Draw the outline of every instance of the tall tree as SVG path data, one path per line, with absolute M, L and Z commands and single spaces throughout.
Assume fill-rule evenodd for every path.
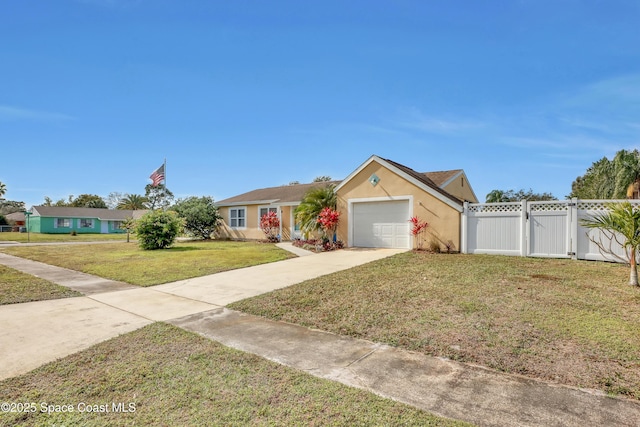
M 632 205 L 628 202 L 610 204 L 608 211 L 596 214 L 589 218 L 581 220 L 581 224 L 588 228 L 596 228 L 602 231 L 608 244 L 602 241 L 602 239 L 597 240 L 592 238 L 591 241 L 597 245 L 601 252 L 607 253 L 629 264 L 631 268 L 630 272 L 629 285 L 638 286 L 638 278 L 636 257 L 640 244 L 640 207 Z M 615 241 L 626 249 L 626 259 L 619 258 L 611 248 L 611 243 Z
M 116 209 L 121 200 L 126 196 L 126 195 L 120 192 L 110 192 L 106 198 L 104 199 L 106 204 L 109 209 Z
M 81 194 L 76 198 L 70 201 L 70 206 L 73 207 L 98 208 L 107 208 L 105 201 L 100 196 L 92 194 Z
M 139 210 L 146 209 L 147 205 L 147 198 L 141 195 L 133 194 L 126 194 L 120 201 L 117 205 L 116 209 L 127 210 Z
M 316 176 L 313 181 L 314 183 L 319 182 L 328 182 L 332 180 L 331 176 Z
M 537 201 L 558 200 L 550 193 L 534 193 L 532 189 L 525 191 L 523 188 L 517 191 L 513 190 L 509 190 L 505 191 L 496 189 L 487 194 L 485 203 L 510 202 L 516 202 L 524 200 L 531 201 Z
M 569 197 L 575 197 L 585 199 L 624 199 L 627 195 L 627 190 L 640 176 L 640 152 L 636 149 L 631 151 L 625 150 L 621 150 L 616 153 L 612 160 L 605 157 L 595 162 L 589 167 L 584 175 L 577 177 L 572 184 L 572 191 Z
M 7 185 L 2 182 L 0 182 L 0 198 L 1 198 L 5 195 L 7 190 L 6 186 Z
M 152 210 L 159 209 L 166 209 L 170 207 L 174 200 L 174 196 L 172 192 L 166 188 L 164 184 L 160 184 L 154 187 L 152 184 L 147 184 L 145 187 L 145 197 L 147 200 L 147 207 Z
M 295 210 L 296 221 L 301 224 L 301 231 L 306 235 L 321 229 L 318 218 L 323 209 L 327 207 L 336 210 L 337 198 L 335 191 L 335 185 L 326 185 L 311 188 L 304 195 L 299 206 Z
M 26 209 L 25 203 L 21 201 L 1 200 L 0 203 L 0 214 L 6 215 L 17 212 L 24 212 Z
M 74 199 L 74 195 L 70 195 L 69 194 L 68 199 L 60 199 L 54 202 L 50 197 L 46 196 L 44 198 L 43 206 L 47 206 L 68 207 L 73 206 L 72 204 Z

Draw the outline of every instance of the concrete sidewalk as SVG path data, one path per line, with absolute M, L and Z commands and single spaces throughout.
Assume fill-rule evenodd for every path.
M 367 390 L 445 417 L 466 421 L 482 426 L 556 426 L 560 427 L 611 426 L 640 426 L 640 404 L 635 401 L 608 397 L 602 393 L 568 387 L 501 373 L 484 368 L 401 350 L 377 343 L 345 337 L 286 323 L 273 321 L 221 308 L 169 321 L 174 325 L 192 331 L 228 346 L 257 355 L 317 376 Z
M 0 263 L 85 292 L 85 297 L 0 306 L 0 379 L 22 374 L 50 361 L 77 352 L 102 341 L 144 326 L 155 321 L 165 321 L 241 350 L 253 353 L 314 375 L 371 391 L 446 417 L 468 421 L 483 426 L 640 426 L 640 404 L 635 401 L 608 397 L 598 392 L 582 390 L 504 374 L 478 367 L 392 348 L 387 346 L 239 313 L 223 308 L 229 303 L 333 272 L 353 267 L 401 252 L 397 250 L 344 250 L 307 256 L 146 288 L 136 287 L 13 257 L 0 253 Z

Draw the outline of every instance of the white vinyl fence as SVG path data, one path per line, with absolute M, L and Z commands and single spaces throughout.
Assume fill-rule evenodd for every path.
M 600 250 L 593 240 L 597 241 L 620 256 L 626 258 L 624 248 L 613 239 L 608 239 L 606 235 L 599 230 L 585 228 L 580 225 L 580 219 L 589 217 L 596 213 L 607 210 L 607 205 L 612 202 L 621 202 L 616 200 L 573 200 L 526 202 L 473 204 L 465 202 L 462 220 L 462 233 L 461 252 L 473 254 L 496 254 L 520 256 L 583 259 L 589 260 L 618 261 L 616 258 Z M 640 200 L 629 200 L 632 204 L 640 205 Z

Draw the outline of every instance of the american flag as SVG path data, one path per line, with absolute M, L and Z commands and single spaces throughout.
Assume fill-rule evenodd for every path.
M 150 175 L 150 179 L 152 180 L 152 186 L 158 186 L 165 178 L 165 165 L 163 164 Z

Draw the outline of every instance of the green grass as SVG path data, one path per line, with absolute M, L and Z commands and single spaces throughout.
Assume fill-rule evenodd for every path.
M 28 240 L 32 243 L 68 242 L 73 242 L 78 241 L 82 242 L 91 241 L 126 241 L 126 234 L 86 234 L 82 233 L 75 236 L 68 234 L 55 234 L 29 233 L 9 232 L 2 232 L 0 235 L 0 242 L 6 241 L 13 242 L 27 243 Z
M 168 249 L 149 251 L 140 249 L 135 243 L 117 243 L 82 245 L 69 245 L 14 247 L 0 248 L 6 253 L 111 279 L 141 286 L 148 286 L 216 273 L 227 270 L 241 268 L 290 258 L 295 256 L 271 244 L 251 242 L 209 241 L 192 241 L 179 243 Z
M 3 402 L 34 404 L 35 413 L 0 413 L 0 426 L 33 426 L 72 425 L 93 426 L 116 425 L 164 426 L 259 425 L 374 425 L 461 426 L 469 424 L 439 418 L 418 409 L 331 381 L 320 379 L 249 354 L 234 350 L 167 324 L 156 323 L 39 368 L 25 375 L 0 382 Z M 81 403 L 92 405 L 105 405 L 110 411 L 113 403 L 123 403 L 125 408 L 134 408 L 136 412 L 80 413 L 77 406 Z M 73 413 L 41 413 L 42 403 L 45 409 L 50 405 L 72 405 Z
M 502 371 L 580 387 L 592 388 L 640 399 L 640 289 L 628 286 L 628 268 L 622 265 L 595 262 L 492 256 L 431 254 L 410 252 L 232 304 L 229 308 L 346 335 L 384 343 L 424 353 L 482 365 Z
M 42 300 L 54 299 L 78 296 L 82 294 L 62 286 L 57 285 L 46 280 L 23 273 L 0 264 L 0 305 Z

